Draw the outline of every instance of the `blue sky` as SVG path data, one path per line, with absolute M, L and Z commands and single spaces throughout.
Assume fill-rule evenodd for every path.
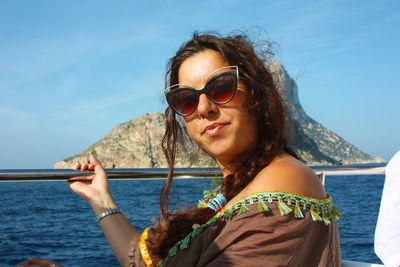
M 225 35 L 235 29 L 244 30 L 253 27 L 262 27 L 267 33 L 266 37 L 280 44 L 275 59 L 281 62 L 292 77 L 297 79 L 300 102 L 308 115 L 367 153 L 389 159 L 400 149 L 400 95 L 399 91 L 400 1 L 241 1 L 237 0 L 203 1 L 30 1 L 0 0 L 0 168 L 52 168 L 55 162 L 80 152 L 106 135 L 116 125 L 149 112 L 162 112 L 165 107 L 162 95 L 165 64 L 183 42 L 189 39 L 194 31 L 216 30 Z

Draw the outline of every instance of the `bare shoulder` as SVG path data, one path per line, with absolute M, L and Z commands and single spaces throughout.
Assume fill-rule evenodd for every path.
M 326 197 L 326 193 L 322 184 L 314 172 L 302 162 L 291 156 L 286 154 L 278 156 L 266 167 L 259 173 L 246 189 L 247 193 L 251 193 L 263 191 L 280 191 L 293 193 L 321 199 Z

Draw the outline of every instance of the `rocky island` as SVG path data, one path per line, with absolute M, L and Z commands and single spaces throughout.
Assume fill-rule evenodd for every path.
M 304 111 L 298 99 L 298 89 L 296 84 L 279 62 L 271 61 L 267 66 L 274 75 L 274 79 L 282 96 L 286 103 L 289 113 L 288 120 L 291 126 L 289 130 L 291 138 L 292 147 L 301 160 L 310 165 L 340 165 L 374 163 L 383 163 L 384 159 L 366 154 L 333 132 L 312 119 Z M 83 162 L 87 160 L 88 154 L 92 151 L 102 163 L 105 168 L 157 168 L 168 167 L 161 148 L 161 142 L 165 127 L 163 113 L 150 113 L 115 126 L 108 135 L 78 154 L 55 163 L 55 168 L 69 168 L 78 161 Z M 213 167 L 217 164 L 212 158 L 193 143 L 186 142 L 185 147 L 180 146 L 181 153 L 177 152 L 176 167 Z

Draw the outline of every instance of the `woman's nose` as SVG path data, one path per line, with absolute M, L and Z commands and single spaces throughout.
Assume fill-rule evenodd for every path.
M 206 117 L 210 116 L 210 114 L 216 113 L 218 110 L 217 104 L 216 104 L 209 99 L 205 94 L 201 94 L 199 97 L 199 101 L 197 109 L 198 115 L 200 117 Z

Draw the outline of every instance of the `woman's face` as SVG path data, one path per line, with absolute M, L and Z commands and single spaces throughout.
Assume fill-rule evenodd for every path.
M 200 94 L 197 110 L 189 116 L 183 117 L 184 123 L 191 138 L 209 153 L 215 157 L 220 164 L 224 165 L 228 165 L 240 160 L 240 157 L 252 150 L 257 140 L 257 127 L 256 118 L 248 113 L 244 106 L 247 90 L 246 85 L 239 80 L 238 89 L 233 99 L 229 102 L 225 104 L 215 104 L 204 94 Z M 178 73 L 179 83 L 190 85 L 196 88 L 203 88 L 212 73 L 216 70 L 229 65 L 220 53 L 210 49 L 195 54 L 184 61 L 181 66 Z

